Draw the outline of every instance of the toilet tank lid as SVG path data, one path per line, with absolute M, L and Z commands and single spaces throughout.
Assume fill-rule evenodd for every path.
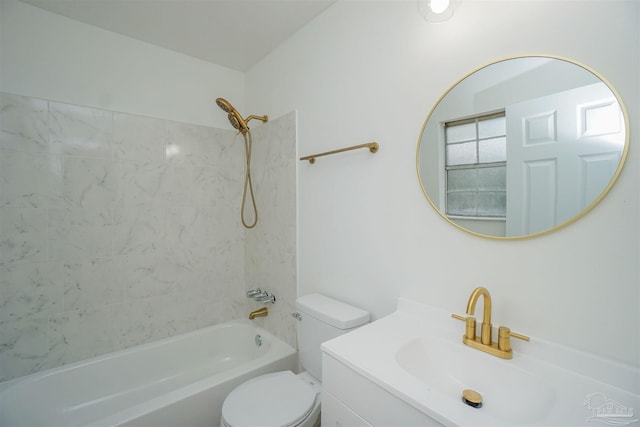
M 316 293 L 303 296 L 298 298 L 296 302 L 296 308 L 300 311 L 340 329 L 350 329 L 364 324 L 368 322 L 370 318 L 369 312 L 361 309 Z

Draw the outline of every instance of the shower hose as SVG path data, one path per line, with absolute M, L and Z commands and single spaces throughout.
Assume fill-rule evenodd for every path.
M 245 177 L 241 208 L 241 220 L 244 227 L 249 228 L 253 228 L 257 224 L 258 218 L 258 213 L 253 190 L 251 175 L 250 165 L 252 146 L 252 137 L 250 131 L 242 133 L 245 144 L 245 157 L 246 161 L 245 170 Z M 247 197 L 247 188 L 249 189 L 254 215 L 253 223 L 248 224 L 245 218 L 245 205 Z

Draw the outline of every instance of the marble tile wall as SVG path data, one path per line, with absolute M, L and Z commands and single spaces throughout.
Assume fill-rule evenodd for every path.
M 259 212 L 259 220 L 255 228 L 245 234 L 245 277 L 247 289 L 260 288 L 276 295 L 277 301 L 273 306 L 269 306 L 269 315 L 264 318 L 256 318 L 256 322 L 292 346 L 296 348 L 296 336 L 295 323 L 290 314 L 295 311 L 295 301 L 297 293 L 297 222 L 296 168 L 298 161 L 296 154 L 296 113 L 292 112 L 263 126 L 256 127 L 252 131 L 254 140 L 251 165 L 255 194 Z M 246 308 L 248 312 L 262 306 L 251 300 L 246 300 Z
M 235 132 L 13 95 L 0 92 L 0 381 L 235 318 L 245 317 L 250 304 L 244 296 L 245 288 L 258 284 L 281 296 L 265 326 L 295 345 L 288 313 L 295 298 L 295 114 L 258 127 L 254 133 L 254 183 L 261 216 L 258 228 L 245 232 L 239 220 L 244 165 L 243 148 Z

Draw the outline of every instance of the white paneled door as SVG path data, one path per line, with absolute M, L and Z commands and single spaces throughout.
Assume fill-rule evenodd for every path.
M 619 164 L 625 139 L 625 131 L 622 111 L 615 97 L 605 84 L 597 83 L 507 106 L 506 110 L 507 128 L 507 235 L 524 235 L 536 233 L 568 221 L 599 197 L 612 178 Z

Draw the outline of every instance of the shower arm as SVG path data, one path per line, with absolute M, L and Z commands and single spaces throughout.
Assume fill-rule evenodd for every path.
M 254 115 L 250 115 L 244 119 L 245 122 L 249 122 L 250 120 L 255 119 L 262 121 L 264 123 L 268 122 L 268 117 L 267 115 L 261 116 Z

